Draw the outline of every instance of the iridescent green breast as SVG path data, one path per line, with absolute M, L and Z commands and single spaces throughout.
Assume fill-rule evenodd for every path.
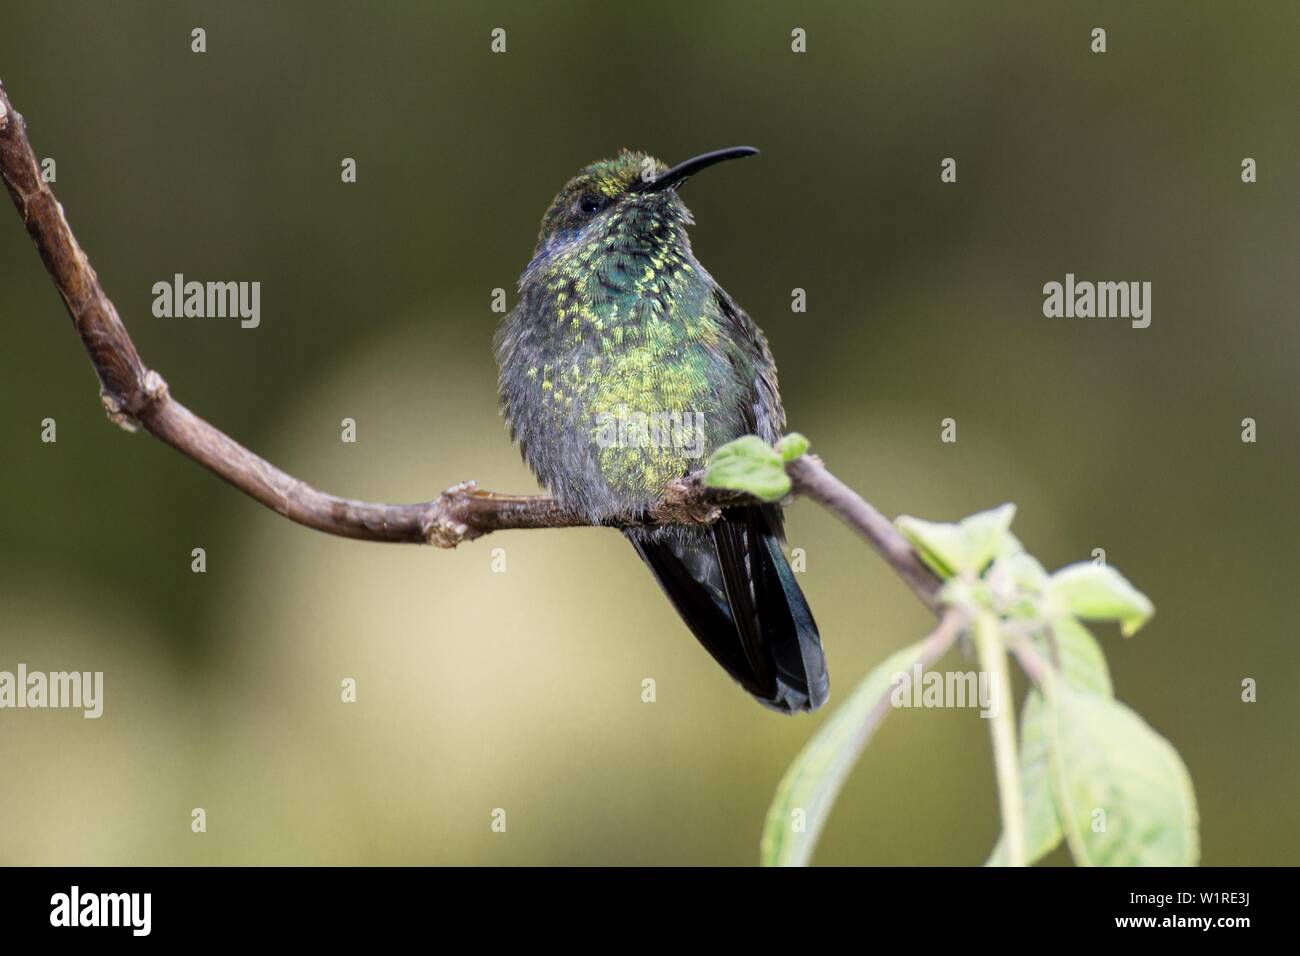
M 551 323 L 551 360 L 527 372 L 540 378 L 540 397 L 556 427 L 581 431 L 593 447 L 599 470 L 612 491 L 640 498 L 659 494 L 667 483 L 702 464 L 701 459 L 735 430 L 735 422 L 719 414 L 734 381 L 720 310 L 712 294 L 713 280 L 674 242 L 675 224 L 649 213 L 625 218 L 604 233 L 556 256 L 540 279 L 544 297 L 543 321 Z

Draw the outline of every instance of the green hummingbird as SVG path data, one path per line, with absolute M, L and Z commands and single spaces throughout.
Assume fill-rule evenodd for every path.
M 567 508 L 598 524 L 634 519 L 658 500 L 672 481 L 702 467 L 715 448 L 750 433 L 772 444 L 785 424 L 773 360 L 764 334 L 694 257 L 686 228 L 695 222 L 678 194 L 688 177 L 716 163 L 757 154 L 748 146 L 705 153 L 670 168 L 652 156 L 628 150 L 585 167 L 560 190 L 543 217 L 537 247 L 519 279 L 517 304 L 502 322 L 495 339 L 500 403 L 512 437 L 538 480 Z M 744 689 L 772 709 L 788 713 L 817 709 L 828 697 L 828 675 L 816 623 L 781 548 L 783 516 L 778 505 L 724 508 L 720 520 L 706 527 L 627 528 L 624 532 L 696 638 Z

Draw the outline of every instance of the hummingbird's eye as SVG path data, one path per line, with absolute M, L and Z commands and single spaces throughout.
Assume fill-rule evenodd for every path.
M 582 213 L 588 215 L 594 214 L 600 210 L 603 204 L 600 198 L 591 194 L 584 194 L 579 200 L 579 208 Z

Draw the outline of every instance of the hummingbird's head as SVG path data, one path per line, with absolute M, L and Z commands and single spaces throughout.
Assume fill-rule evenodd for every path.
M 678 188 L 694 173 L 721 161 L 755 155 L 758 150 L 743 146 L 702 154 L 670 168 L 660 160 L 641 152 L 623 150 L 615 157 L 598 161 L 582 169 L 557 195 L 543 218 L 535 255 L 542 255 L 562 244 L 618 233 L 633 239 L 640 232 L 651 229 L 658 231 L 666 225 L 687 225 L 692 222 L 689 211 L 678 197 Z

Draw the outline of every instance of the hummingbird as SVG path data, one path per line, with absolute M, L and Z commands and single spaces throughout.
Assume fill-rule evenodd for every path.
M 715 448 L 751 433 L 773 444 L 786 424 L 773 360 L 764 334 L 696 259 L 686 229 L 695 222 L 678 194 L 688 178 L 721 162 L 758 154 L 745 145 L 709 152 L 670 167 L 649 154 L 627 150 L 582 168 L 558 193 L 544 215 L 533 256 L 519 278 L 517 303 L 501 324 L 495 336 L 500 405 L 512 439 L 538 480 L 563 506 L 598 525 L 634 521 L 657 502 L 672 481 L 702 467 Z M 689 629 L 728 674 L 761 703 L 784 714 L 815 710 L 828 698 L 828 674 L 817 625 L 781 548 L 784 528 L 779 504 L 723 508 L 719 520 L 708 526 L 629 527 L 622 530 Z

